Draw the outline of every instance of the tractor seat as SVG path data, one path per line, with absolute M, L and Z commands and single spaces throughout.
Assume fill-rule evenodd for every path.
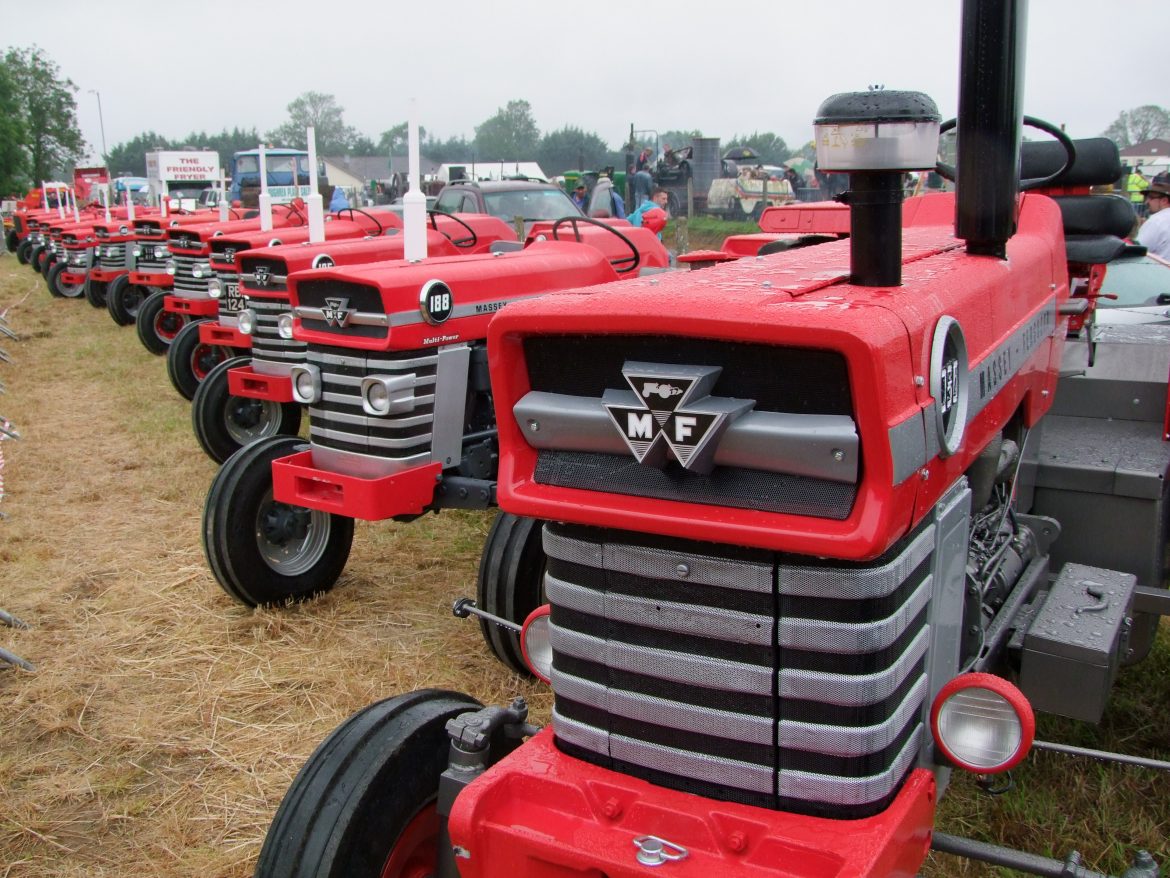
M 1070 188 L 1081 188 L 1114 183 L 1121 175 L 1120 157 L 1116 143 L 1106 138 L 1089 138 L 1075 141 L 1076 159 L 1067 171 L 1051 183 L 1048 191 L 1060 207 L 1066 240 L 1066 257 L 1069 262 L 1085 264 L 1105 264 L 1127 251 L 1127 243 L 1123 240 L 1131 231 L 1136 219 L 1132 205 L 1125 197 L 1107 194 L 1055 194 Z M 1028 142 L 1021 145 L 1021 178 L 1043 177 L 1056 171 L 1064 161 L 1065 153 L 1060 144 L 1055 142 Z

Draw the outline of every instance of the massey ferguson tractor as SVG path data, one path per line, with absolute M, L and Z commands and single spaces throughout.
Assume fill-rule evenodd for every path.
M 191 402 L 194 433 L 204 451 L 219 464 L 248 442 L 276 435 L 297 435 L 301 421 L 301 405 L 292 397 L 291 369 L 304 361 L 306 345 L 292 338 L 292 315 L 287 280 L 292 273 L 323 267 L 359 265 L 403 259 L 404 235 L 379 234 L 362 240 L 336 231 L 350 225 L 332 222 L 324 226 L 325 242 L 252 249 L 236 255 L 240 278 L 239 289 L 221 291 L 218 322 L 201 325 L 201 338 L 206 332 L 209 343 L 251 344 L 251 356 L 237 357 L 214 367 L 200 383 Z M 426 251 L 432 257 L 484 253 L 500 242 L 515 242 L 515 232 L 503 220 L 487 215 L 452 216 L 431 212 Z
M 205 504 L 202 535 L 205 554 L 215 577 L 228 594 L 249 605 L 275 605 L 325 592 L 333 586 L 349 557 L 354 519 L 406 521 L 441 508 L 487 508 L 495 504 L 496 417 L 488 382 L 486 332 L 491 317 L 509 303 L 586 283 L 601 284 L 638 275 L 640 268 L 662 271 L 670 257 L 650 229 L 616 226 L 579 216 L 564 219 L 519 250 L 315 269 L 287 278 L 293 316 L 276 327 L 281 338 L 305 344 L 304 360 L 288 369 L 292 400 L 309 408 L 309 446 L 292 436 L 275 436 L 248 444 L 227 460 L 214 479 Z M 269 304 L 257 295 L 258 315 Z M 279 352 L 301 356 L 289 346 Z
M 377 703 L 347 720 L 311 756 L 281 803 L 259 856 L 257 878 L 281 876 L 525 876 L 915 876 L 932 848 L 1043 875 L 1096 875 L 1084 867 L 934 832 L 935 808 L 952 766 L 990 776 L 1019 764 L 1032 746 L 1034 710 L 1095 717 L 1148 615 L 1169 609 L 1161 580 L 1089 562 L 1052 563 L 1063 523 L 1051 514 L 1062 480 L 1088 477 L 1117 499 L 1143 500 L 1142 469 L 1168 471 L 1163 422 L 1116 424 L 1117 418 L 1053 413 L 1054 400 L 1078 379 L 1099 408 L 1120 408 L 1087 368 L 1060 381 L 1068 318 L 1092 305 L 1084 280 L 1127 245 L 1116 237 L 1117 199 L 1087 194 L 1090 184 L 1117 176 L 1117 153 L 1067 140 L 1019 151 L 1023 4 L 1012 0 L 966 0 L 959 104 L 957 194 L 925 196 L 902 210 L 901 173 L 935 167 L 938 127 L 936 106 L 921 93 L 875 91 L 829 98 L 816 119 L 820 168 L 850 174 L 850 239 L 688 272 L 510 302 L 489 326 L 491 390 L 498 416 L 500 507 L 513 517 L 541 521 L 545 604 L 521 628 L 525 659 L 553 690 L 552 724 L 533 727 L 524 700 L 486 709 L 462 694 L 427 689 Z M 299 285 L 301 323 L 316 337 L 361 315 L 371 351 L 383 334 L 373 293 L 338 282 Z M 348 483 L 315 480 L 317 445 L 283 464 L 273 492 L 350 501 Z M 1097 471 L 1055 452 L 1044 438 L 1050 416 L 1096 447 Z M 312 356 L 304 389 L 358 386 L 346 360 Z M 389 374 L 362 382 L 371 402 L 391 406 L 408 395 Z M 1081 503 L 1082 529 L 1109 535 L 1112 503 Z M 339 456 L 337 409 L 324 402 L 313 435 Z M 255 503 L 239 514 L 240 538 L 293 523 L 255 515 Z M 1124 431 L 1145 441 L 1138 455 L 1100 462 Z M 1137 853 L 1127 878 L 1160 874 L 1149 854 Z M 1160 559 L 1165 530 L 1149 525 L 1139 539 Z M 398 496 L 397 487 L 365 497 L 371 508 Z M 1166 356 L 1162 357 L 1160 413 L 1166 414 Z M 1165 479 L 1145 507 L 1163 509 Z

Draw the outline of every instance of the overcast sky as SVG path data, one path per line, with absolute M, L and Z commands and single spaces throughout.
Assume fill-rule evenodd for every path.
M 437 136 L 474 135 L 474 128 L 512 99 L 528 99 L 542 133 L 570 124 L 598 134 L 616 149 L 630 129 L 698 129 L 710 137 L 772 130 L 794 147 L 811 139 L 811 120 L 824 97 L 873 85 L 924 91 L 935 99 L 945 119 L 956 113 L 960 0 L 769 0 L 747 3 L 683 0 L 578 3 L 443 0 L 312 2 L 308 0 L 198 0 L 145 3 L 138 0 L 0 0 L 0 46 L 40 46 L 76 84 L 81 130 L 96 154 L 101 144 L 97 98 L 89 90 L 99 91 L 109 148 L 149 128 L 176 139 L 194 131 L 255 126 L 262 133 L 284 122 L 288 102 L 309 89 L 335 95 L 348 123 L 376 141 L 381 131 L 408 118 L 411 97 L 417 98 L 419 122 Z M 1170 105 L 1170 5 L 1164 1 L 1033 0 L 1029 5 L 1024 112 L 1065 126 L 1073 137 L 1098 135 L 1124 110 L 1146 104 Z

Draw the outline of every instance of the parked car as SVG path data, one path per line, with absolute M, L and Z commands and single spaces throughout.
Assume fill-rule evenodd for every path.
M 582 216 L 582 212 L 561 188 L 551 183 L 536 181 L 525 178 L 494 181 L 457 181 L 445 186 L 438 195 L 435 209 L 447 213 L 486 213 L 512 223 L 516 217 L 524 218 L 526 234 L 536 220 L 554 220 L 568 216 Z
M 1094 319 L 1097 324 L 1133 324 L 1170 323 L 1170 263 L 1152 254 L 1119 257 L 1108 265 Z

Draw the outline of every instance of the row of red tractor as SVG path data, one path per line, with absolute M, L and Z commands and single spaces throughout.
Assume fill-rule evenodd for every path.
M 914 876 L 932 848 L 1043 875 L 1096 876 L 1076 859 L 1050 860 L 934 831 L 935 809 L 952 767 L 991 776 L 1016 768 L 1033 747 L 1034 709 L 1097 722 L 1121 667 L 1146 656 L 1165 613 L 1167 379 L 1131 381 L 1135 358 L 1064 370 L 1065 338 L 1081 329 L 1133 217 L 1090 189 L 1119 175 L 1117 147 L 1101 139 L 1074 142 L 1045 122 L 1059 143 L 1020 145 L 1023 4 L 1017 0 L 965 0 L 958 168 L 939 167 L 957 192 L 901 200 L 902 173 L 935 167 L 940 119 L 933 101 L 917 92 L 871 92 L 828 99 L 817 121 L 820 168 L 851 173 L 845 203 L 769 208 L 760 231 L 682 260 L 703 271 L 675 271 L 653 231 L 579 217 L 535 224 L 523 242 L 492 216 L 429 214 L 426 258 L 403 258 L 413 234 L 392 212 L 335 213 L 316 242 L 301 204 L 278 207 L 269 218 L 178 216 L 18 214 L 17 255 L 46 272 L 53 294 L 85 296 L 166 358 L 175 389 L 192 398 L 194 431 L 202 448 L 220 463 L 203 508 L 202 546 L 219 585 L 246 605 L 283 604 L 331 589 L 348 560 L 355 519 L 407 521 L 446 508 L 500 508 L 481 557 L 477 595 L 455 611 L 479 617 L 487 645 L 508 668 L 549 681 L 555 697 L 550 727 L 532 726 L 523 700 L 488 708 L 461 694 L 427 689 L 371 705 L 340 726 L 311 756 L 280 805 L 261 851 L 256 876 L 595 876 Z M 1124 537 L 1099 538 L 1124 513 L 1146 552 L 1113 553 Z M 1139 852 L 1126 876 L 1157 878 L 1158 864 Z

